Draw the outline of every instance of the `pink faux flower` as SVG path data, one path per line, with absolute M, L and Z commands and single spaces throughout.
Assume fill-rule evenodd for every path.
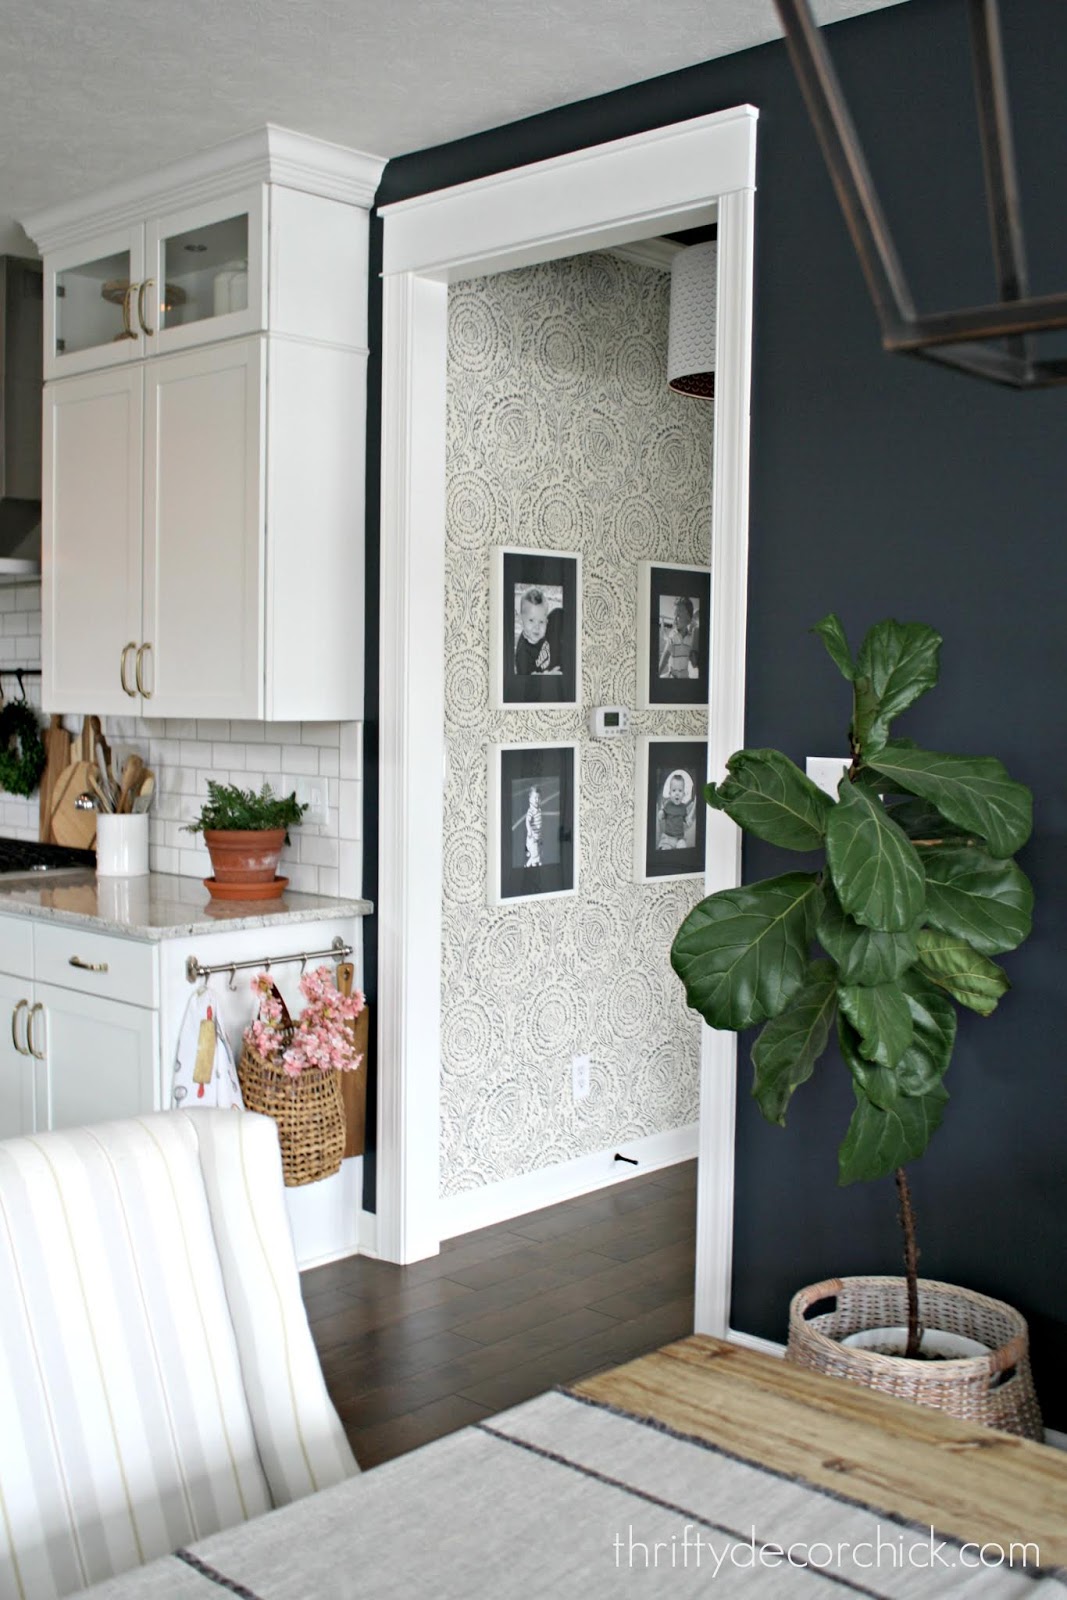
M 265 1058 L 275 1060 L 280 1056 L 283 1070 L 294 1078 L 307 1069 L 314 1068 L 323 1072 L 355 1070 L 363 1058 L 352 1049 L 351 1023 L 364 1008 L 365 998 L 359 991 L 344 997 L 337 989 L 333 969 L 323 966 L 303 973 L 299 986 L 307 1004 L 295 1021 L 293 1039 L 283 1054 L 283 1011 L 268 974 L 260 974 L 253 981 L 253 988 L 260 998 L 258 1015 L 246 1031 L 246 1037 Z

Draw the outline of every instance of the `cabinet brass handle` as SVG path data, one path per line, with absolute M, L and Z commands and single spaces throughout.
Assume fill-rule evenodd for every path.
M 150 642 L 141 645 L 137 652 L 135 666 L 135 678 L 137 689 L 145 700 L 152 698 L 153 691 L 145 687 L 143 676 L 143 659 L 146 652 L 150 652 L 152 648 Z
M 123 331 L 120 337 L 124 339 L 136 340 L 137 334 L 132 325 L 132 301 L 135 285 L 131 282 L 127 286 L 122 299 L 122 309 Z
M 136 641 L 129 641 L 122 650 L 120 658 L 120 680 L 123 691 L 132 698 L 137 698 L 137 691 L 129 685 L 126 674 L 129 654 L 137 649 Z
M 12 1042 L 17 1052 L 25 1056 L 30 1054 L 29 1049 L 19 1043 L 17 1035 L 17 1029 L 19 1016 L 22 1011 L 30 1006 L 27 999 L 21 999 L 13 1009 L 11 1021 L 11 1032 Z
M 96 963 L 88 962 L 77 956 L 73 956 L 69 958 L 69 965 L 78 969 L 96 973 L 105 973 L 109 971 L 109 966 L 107 962 Z
M 148 326 L 145 320 L 145 298 L 147 290 L 154 282 L 154 278 L 148 278 L 139 285 L 138 292 L 137 310 L 140 326 L 145 334 L 150 336 L 154 334 L 154 329 Z
M 45 1049 L 37 1049 L 33 1026 L 35 1017 L 44 1011 L 43 1003 L 38 1002 L 31 1007 L 27 1017 L 26 1036 L 29 1053 L 37 1060 L 45 1060 Z

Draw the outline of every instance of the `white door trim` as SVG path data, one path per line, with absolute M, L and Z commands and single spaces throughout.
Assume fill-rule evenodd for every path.
M 439 1192 L 440 968 L 444 778 L 443 629 L 445 510 L 444 444 L 448 282 L 698 225 L 717 217 L 719 276 L 712 535 L 711 682 L 709 766 L 717 775 L 743 740 L 748 540 L 748 458 L 756 111 L 746 105 L 384 207 L 380 758 L 378 1252 L 386 1260 L 409 1262 L 437 1252 L 442 1237 Z M 728 1325 L 733 1206 L 735 1036 L 703 1030 L 696 1328 L 724 1335 Z M 708 891 L 739 883 L 740 833 L 722 813 L 708 813 Z

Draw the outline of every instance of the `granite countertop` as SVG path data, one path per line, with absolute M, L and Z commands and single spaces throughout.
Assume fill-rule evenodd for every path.
M 156 941 L 189 935 L 238 930 L 370 914 L 373 903 L 360 899 L 339 899 L 304 893 L 287 893 L 275 901 L 213 901 L 199 878 L 154 873 L 133 878 L 99 878 L 89 870 L 41 882 L 0 879 L 0 915 L 18 915 L 58 922 L 148 941 Z

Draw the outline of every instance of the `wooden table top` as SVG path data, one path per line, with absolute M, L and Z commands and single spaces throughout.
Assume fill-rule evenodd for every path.
M 1037 1543 L 1043 1566 L 1067 1565 L 1067 1454 L 1008 1434 L 952 1419 L 943 1413 L 887 1397 L 836 1378 L 822 1377 L 777 1358 L 696 1334 L 628 1364 L 571 1386 L 572 1391 L 711 1443 L 739 1457 L 868 1506 L 963 1540 L 1008 1545 L 1014 1540 Z

